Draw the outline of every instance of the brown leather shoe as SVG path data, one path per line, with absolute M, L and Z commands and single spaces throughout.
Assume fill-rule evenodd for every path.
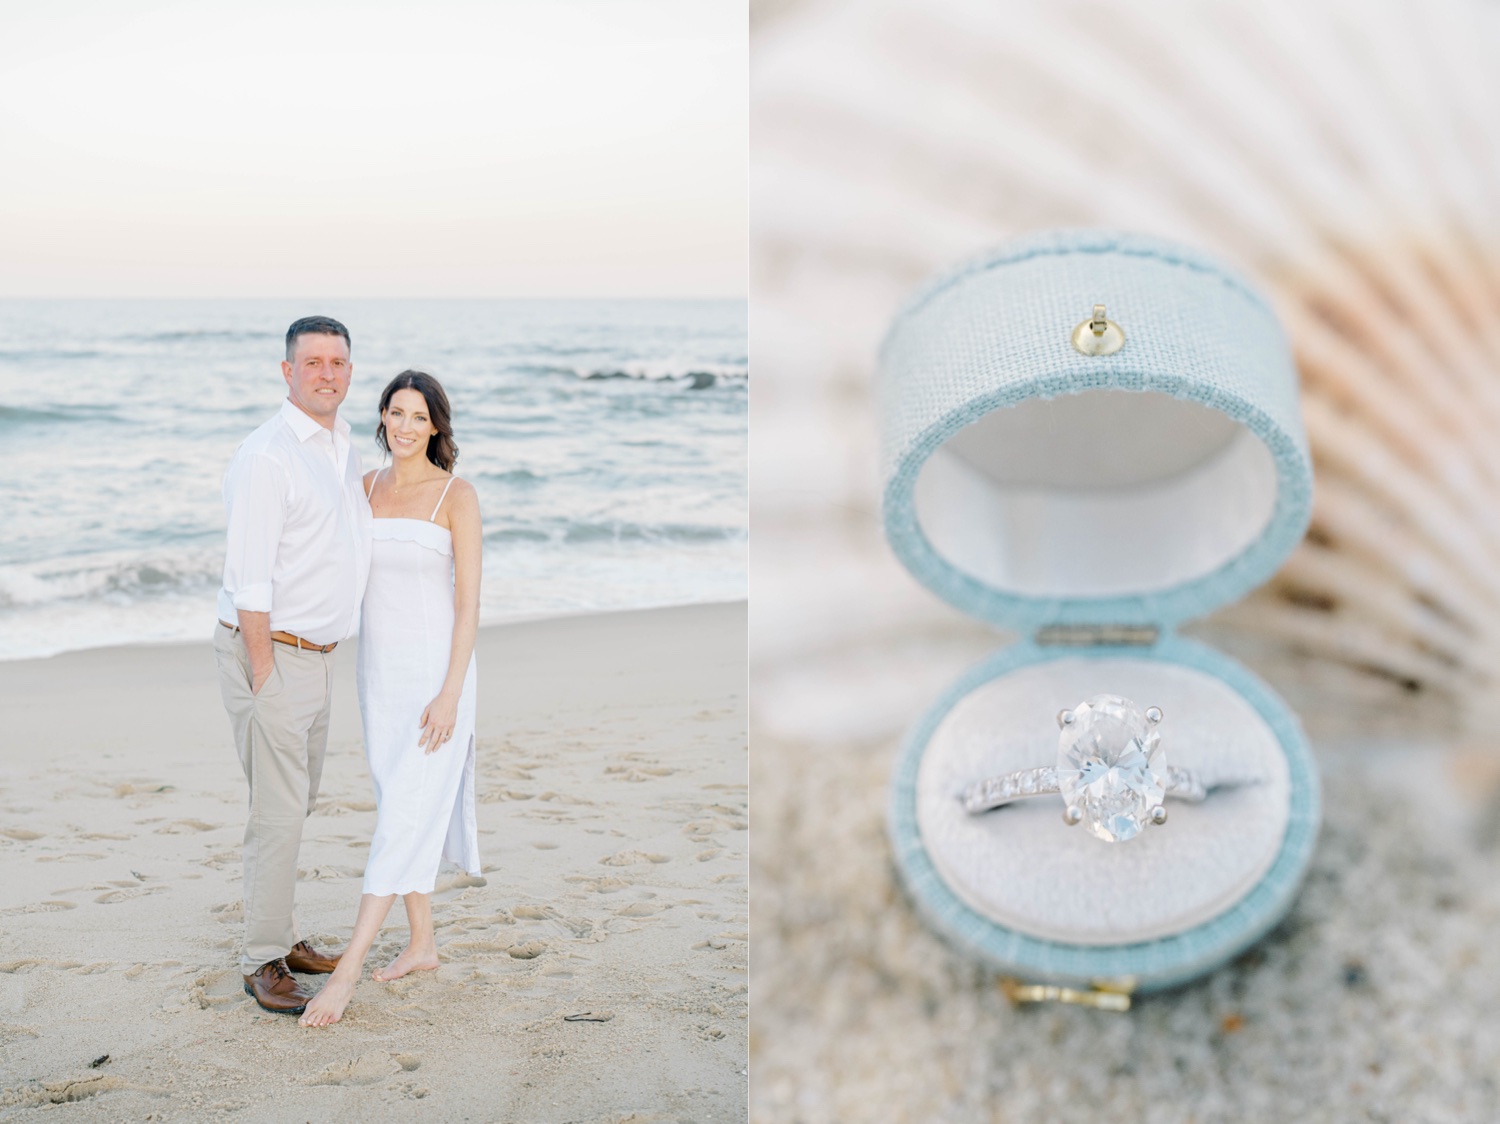
M 279 958 L 265 963 L 253 973 L 243 977 L 245 990 L 264 1009 L 278 1013 L 301 1014 L 311 996 L 304 991 L 292 975 L 284 958 Z
M 293 971 L 311 974 L 327 974 L 333 972 L 339 961 L 340 955 L 329 956 L 316 950 L 310 943 L 304 940 L 292 947 L 285 957 L 286 963 Z

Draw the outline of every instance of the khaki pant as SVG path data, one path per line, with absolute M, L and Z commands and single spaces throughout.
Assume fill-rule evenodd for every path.
M 245 936 L 241 963 L 244 974 L 286 954 L 300 939 L 293 915 L 298 856 L 304 821 L 314 807 L 325 756 L 330 711 L 332 655 L 273 642 L 275 667 L 258 695 L 252 694 L 249 658 L 240 634 L 221 625 L 215 627 L 215 652 L 223 700 L 230 719 L 234 739 L 249 786 L 249 812 L 244 840 L 243 873 Z

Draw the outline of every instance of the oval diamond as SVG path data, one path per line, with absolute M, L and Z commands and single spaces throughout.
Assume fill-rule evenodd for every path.
M 1150 820 L 1152 810 L 1164 802 L 1168 767 L 1156 728 L 1148 721 L 1143 709 L 1122 696 L 1104 694 L 1093 697 L 1073 709 L 1073 720 L 1062 727 L 1057 766 L 1058 786 L 1068 808 L 1079 807 L 1083 823 L 1096 837 L 1113 843 L 1134 838 Z

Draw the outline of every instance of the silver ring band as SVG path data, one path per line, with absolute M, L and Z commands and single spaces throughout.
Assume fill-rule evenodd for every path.
M 1058 795 L 1061 791 L 1055 765 L 1019 770 L 971 782 L 962 789 L 959 795 L 966 811 L 971 814 L 979 814 L 1034 796 Z M 1165 792 L 1168 797 L 1194 803 L 1204 801 L 1209 788 L 1190 770 L 1176 766 L 1167 766 Z

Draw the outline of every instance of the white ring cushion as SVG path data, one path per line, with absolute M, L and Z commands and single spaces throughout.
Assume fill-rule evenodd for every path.
M 1127 944 L 1173 936 L 1210 920 L 1250 893 L 1274 862 L 1286 831 L 1289 805 L 1288 773 L 1284 753 L 1273 731 L 1243 698 L 1220 679 L 1189 667 L 1124 656 L 1103 658 L 1068 657 L 1018 668 L 970 693 L 942 720 L 925 750 L 917 779 L 917 818 L 923 844 L 942 878 L 967 905 L 1003 927 L 1037 938 L 1083 946 Z M 1063 800 L 1059 795 L 1036 797 L 981 815 L 966 814 L 955 794 L 970 780 L 1018 769 L 1055 764 L 1058 743 L 1057 712 L 1099 693 L 1114 693 L 1164 710 L 1161 738 L 1168 762 L 1196 770 L 1208 783 L 1229 779 L 1253 782 L 1213 792 L 1199 805 L 1168 799 L 1169 820 L 1124 843 L 1110 844 L 1062 821 Z

